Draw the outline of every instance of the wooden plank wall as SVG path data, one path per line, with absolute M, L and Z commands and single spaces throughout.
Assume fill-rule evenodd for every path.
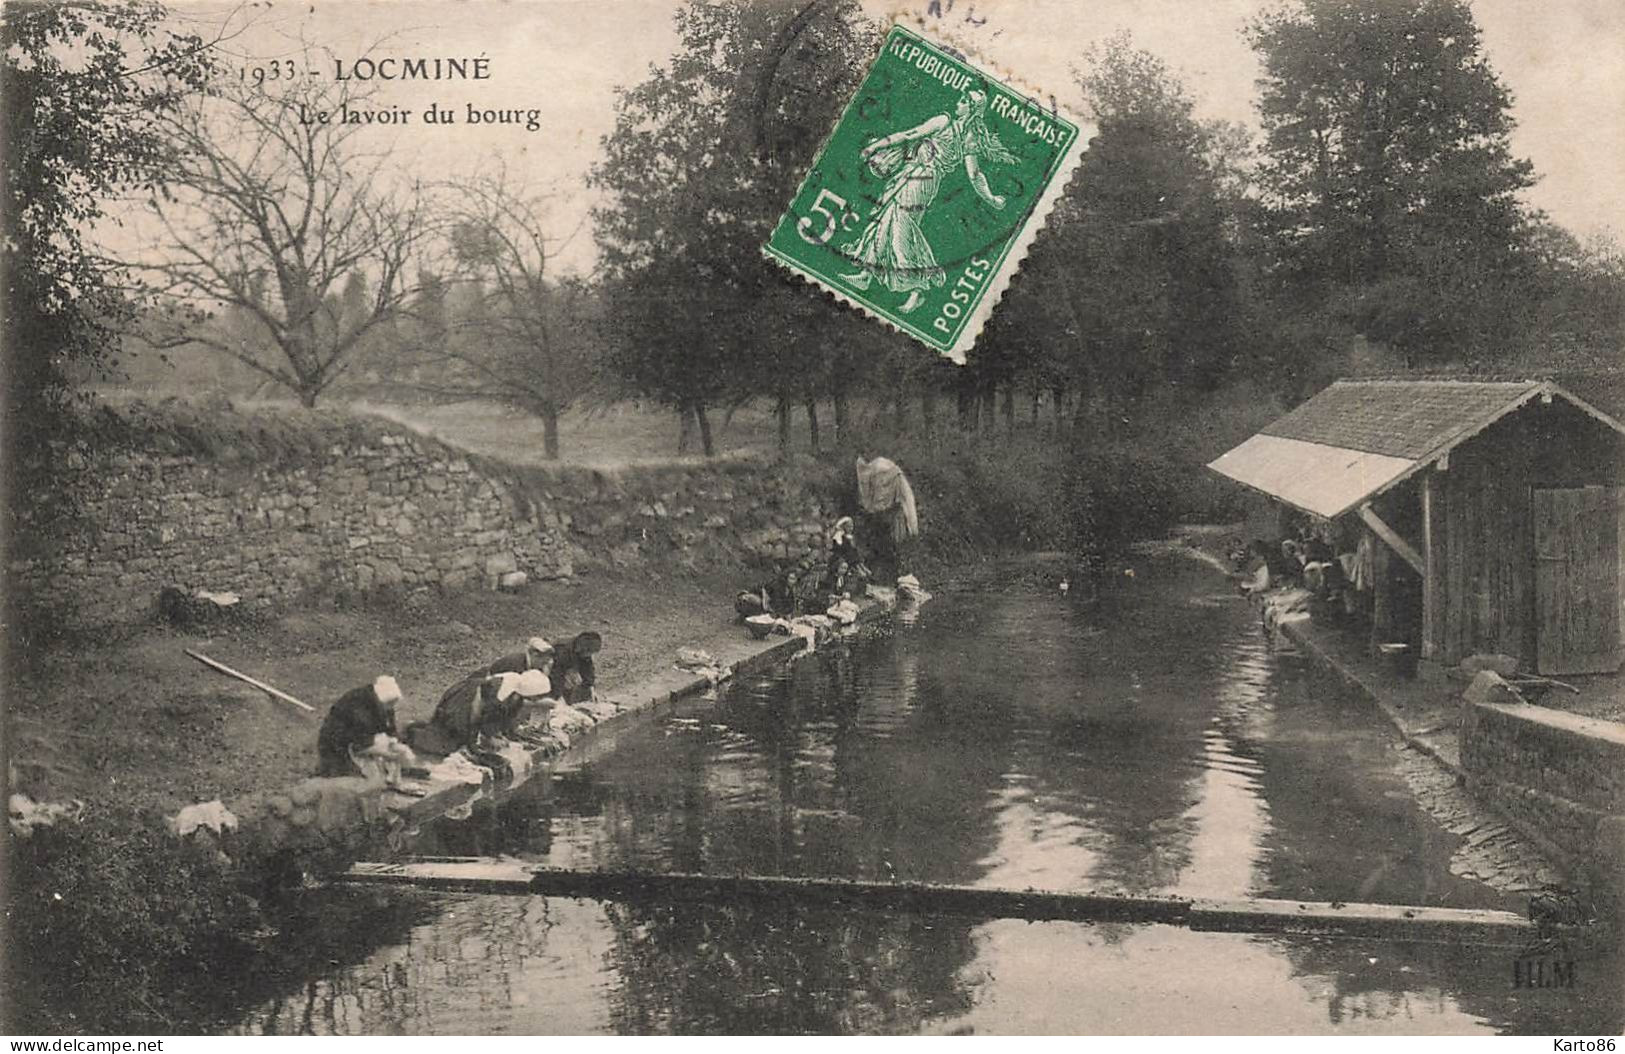
M 1437 605 L 1431 624 L 1436 658 L 1448 665 L 1476 652 L 1500 652 L 1516 656 L 1532 668 L 1536 653 L 1533 533 L 1530 494 L 1533 487 L 1554 488 L 1625 483 L 1625 438 L 1559 399 L 1549 405 L 1534 401 L 1450 453 L 1448 469 L 1434 475 L 1433 505 Z M 1625 572 L 1625 542 L 1621 542 L 1621 567 Z
M 1556 675 L 1611 672 L 1619 665 L 1618 589 L 1617 574 L 1619 492 L 1616 488 L 1590 487 L 1555 489 L 1537 488 L 1533 511 L 1536 551 L 1537 672 Z
M 1438 476 L 1435 495 L 1443 499 L 1435 511 L 1443 530 L 1443 565 L 1436 648 L 1439 661 L 1452 664 L 1476 652 L 1501 652 L 1532 664 L 1534 653 L 1533 539 L 1529 503 L 1532 466 L 1523 430 L 1511 421 L 1452 452 L 1448 469 Z

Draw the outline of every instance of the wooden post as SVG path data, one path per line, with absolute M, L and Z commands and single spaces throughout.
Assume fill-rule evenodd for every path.
M 1373 597 L 1369 649 L 1371 654 L 1378 654 L 1378 645 L 1391 641 L 1393 599 L 1389 583 L 1390 571 L 1389 565 L 1392 558 L 1391 549 L 1374 543 L 1371 547 L 1372 553 L 1372 583 Z
M 1435 575 L 1436 565 L 1434 546 L 1433 503 L 1434 477 L 1432 471 L 1424 470 L 1421 482 L 1421 508 L 1424 560 L 1421 659 L 1432 660 L 1436 653 L 1435 637 L 1436 611 L 1438 593 Z

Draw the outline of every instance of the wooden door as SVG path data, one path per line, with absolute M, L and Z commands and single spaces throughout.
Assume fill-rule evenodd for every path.
M 1533 491 L 1537 642 L 1537 670 L 1544 675 L 1614 672 L 1621 664 L 1619 510 L 1620 488 L 1591 487 L 1575 489 Z

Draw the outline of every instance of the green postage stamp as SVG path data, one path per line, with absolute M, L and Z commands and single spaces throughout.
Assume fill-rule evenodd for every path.
M 961 364 L 1077 163 L 1081 148 L 1079 126 L 899 25 L 890 31 L 875 63 L 849 103 L 763 250 L 768 256 L 846 302 L 908 334 Z

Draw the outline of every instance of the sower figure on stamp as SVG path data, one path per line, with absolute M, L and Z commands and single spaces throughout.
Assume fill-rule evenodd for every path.
M 962 163 L 974 192 L 993 209 L 1004 209 L 1006 197 L 993 193 L 980 166 L 981 158 L 1008 164 L 1017 160 L 986 124 L 987 95 L 972 89 L 959 99 L 953 119 L 941 113 L 912 128 L 889 134 L 868 144 L 858 154 L 876 174 L 889 179 L 875 215 L 857 242 L 843 250 L 860 265 L 860 271 L 840 277 L 855 287 L 866 291 L 874 277 L 893 292 L 910 294 L 898 311 L 912 312 L 923 301 L 922 290 L 943 287 L 947 278 L 921 228 L 921 221 L 934 202 L 944 177 Z

